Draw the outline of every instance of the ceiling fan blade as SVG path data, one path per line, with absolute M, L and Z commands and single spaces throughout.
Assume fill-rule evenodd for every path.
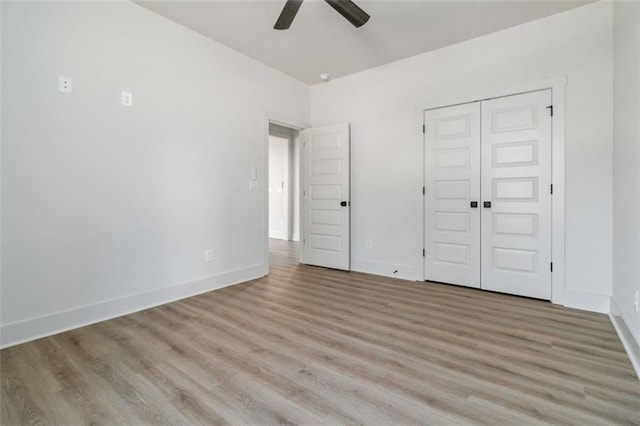
M 324 0 L 339 13 L 352 24 L 356 27 L 359 27 L 363 25 L 369 20 L 370 16 L 359 7 L 351 0 Z
M 303 0 L 287 0 L 285 5 L 274 26 L 274 29 L 279 30 L 284 30 L 289 29 L 298 11 L 302 4 Z

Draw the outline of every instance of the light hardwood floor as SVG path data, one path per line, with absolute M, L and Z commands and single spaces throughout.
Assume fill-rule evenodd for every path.
M 357 273 L 349 273 L 295 264 L 296 246 L 273 240 L 270 276 L 14 347 L 1 350 L 1 424 L 259 424 L 359 424 L 382 425 L 411 424 L 640 424 L 640 385 L 607 316 L 558 307 L 545 302 L 444 285 L 409 282 Z

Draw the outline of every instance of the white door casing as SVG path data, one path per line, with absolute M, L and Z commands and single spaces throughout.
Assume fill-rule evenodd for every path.
M 348 123 L 315 127 L 303 130 L 301 136 L 303 141 L 301 175 L 301 184 L 303 189 L 301 217 L 303 234 L 302 239 L 303 262 L 307 264 L 345 270 L 350 270 L 350 129 Z
M 480 285 L 480 102 L 466 104 L 424 111 L 425 131 L 425 280 L 449 283 L 478 288 Z
M 551 299 L 551 154 L 552 150 L 551 141 L 552 129 L 551 112 L 547 107 L 551 105 L 551 90 L 535 92 L 482 101 L 482 137 L 482 178 L 482 253 L 481 280 L 483 289 L 543 299 Z M 484 208 L 484 202 L 490 202 L 492 206 Z

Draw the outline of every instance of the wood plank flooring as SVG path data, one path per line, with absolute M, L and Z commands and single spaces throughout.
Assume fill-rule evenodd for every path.
M 415 424 L 640 424 L 640 384 L 607 316 L 554 306 L 549 303 L 452 286 L 409 282 L 357 273 L 348 273 L 296 264 L 296 245 L 272 240 L 270 276 L 10 348 L 1 351 L 1 425 L 42 424 L 67 425 L 78 424 L 357 424 L 380 425 Z

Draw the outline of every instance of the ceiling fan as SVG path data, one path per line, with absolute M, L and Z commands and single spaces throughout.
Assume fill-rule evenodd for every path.
M 328 4 L 352 24 L 357 28 L 363 25 L 369 20 L 370 16 L 359 7 L 352 0 L 325 0 Z M 274 29 L 279 30 L 285 30 L 289 28 L 304 0 L 287 0 L 287 1 L 283 9 L 274 26 Z

